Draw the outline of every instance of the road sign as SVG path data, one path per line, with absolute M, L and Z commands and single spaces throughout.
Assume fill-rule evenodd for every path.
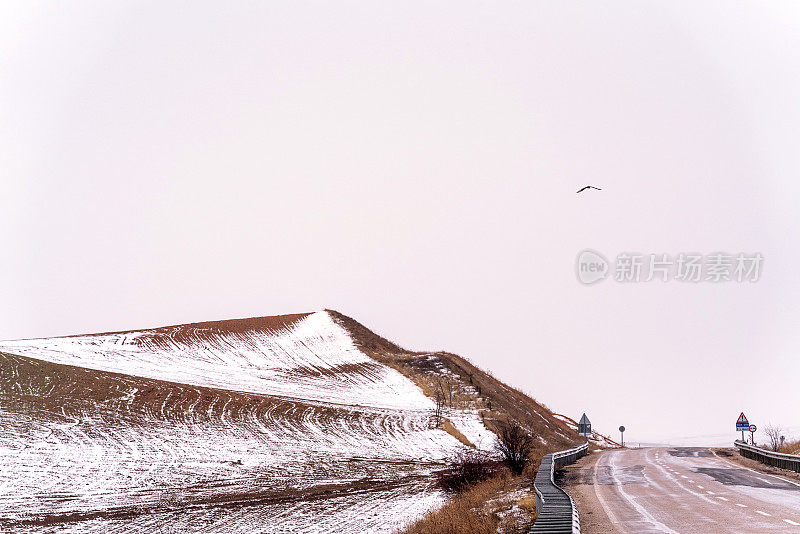
M 749 430 L 751 433 L 756 431 L 757 430 L 757 426 L 753 424 L 749 425 Z
M 578 432 L 580 436 L 589 437 L 591 436 L 591 424 L 587 417 L 585 413 L 584 413 L 581 418 L 578 424 Z
M 736 431 L 749 431 L 749 423 L 746 417 L 743 412 L 742 412 L 736 422 Z
M 621 434 L 621 446 L 624 447 L 624 435 L 625 427 L 620 425 L 619 430 Z

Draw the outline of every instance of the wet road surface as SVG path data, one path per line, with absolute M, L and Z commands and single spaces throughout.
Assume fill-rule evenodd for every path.
M 708 448 L 647 448 L 613 450 L 597 453 L 595 464 L 566 470 L 563 477 L 563 485 L 576 499 L 583 520 L 584 512 L 605 515 L 615 531 L 626 533 L 717 533 L 800 532 L 800 483 L 748 469 L 716 456 Z

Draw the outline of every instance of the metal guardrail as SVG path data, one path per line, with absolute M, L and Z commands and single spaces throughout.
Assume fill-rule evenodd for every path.
M 742 456 L 756 460 L 766 464 L 785 469 L 791 470 L 800 473 L 800 456 L 775 452 L 760 448 L 746 443 L 740 440 L 736 440 L 734 444 Z
M 534 480 L 534 487 L 536 494 L 538 517 L 530 533 L 580 533 L 580 524 L 578 511 L 571 497 L 553 482 L 554 468 L 572 463 L 585 454 L 588 449 L 588 444 L 584 444 L 571 449 L 545 455 Z

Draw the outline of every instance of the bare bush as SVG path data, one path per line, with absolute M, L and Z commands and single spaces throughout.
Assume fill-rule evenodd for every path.
M 448 468 L 438 473 L 437 477 L 439 486 L 448 491 L 456 493 L 462 492 L 477 483 L 487 479 L 499 472 L 502 468 L 502 464 L 492 458 L 484 451 L 473 449 L 464 449 L 456 454 Z
M 499 422 L 495 424 L 498 438 L 495 444 L 495 449 L 500 455 L 504 462 L 514 474 L 519 475 L 523 472 L 525 467 L 529 460 L 535 444 L 533 437 L 518 424 L 513 422 Z
M 764 431 L 769 441 L 769 445 L 770 449 L 774 451 L 778 451 L 781 445 L 781 440 L 782 428 L 776 425 L 769 424 L 765 427 Z
M 438 386 L 448 406 L 451 408 L 453 407 L 453 401 L 454 385 L 449 379 L 440 377 L 438 380 Z
M 438 429 L 442 421 L 442 414 L 446 401 L 443 391 L 437 387 L 434 393 L 434 403 L 435 401 L 434 418 L 435 425 Z

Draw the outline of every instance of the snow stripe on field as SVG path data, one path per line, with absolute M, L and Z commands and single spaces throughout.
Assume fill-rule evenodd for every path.
M 180 326 L 157 330 L 0 342 L 0 351 L 16 354 L 51 362 L 193 385 L 354 405 L 429 410 L 434 404 L 416 386 L 397 371 L 375 361 L 358 350 L 347 331 L 337 324 L 326 311 L 311 314 L 288 326 L 276 330 L 237 332 L 208 328 L 193 328 L 187 340 Z

